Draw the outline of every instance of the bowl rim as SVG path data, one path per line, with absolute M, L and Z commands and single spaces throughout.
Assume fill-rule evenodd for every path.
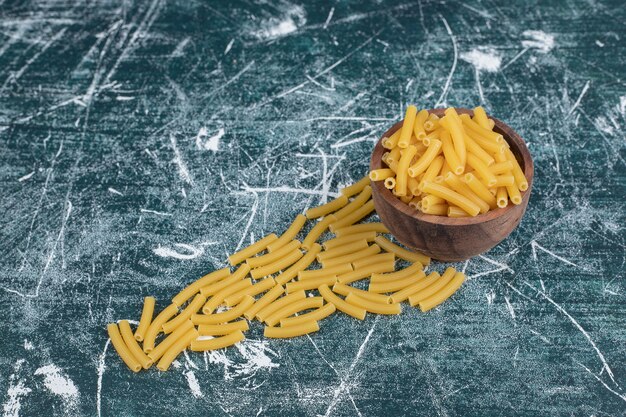
M 510 203 L 505 207 L 491 210 L 486 213 L 471 217 L 453 217 L 425 214 L 415 210 L 392 194 L 392 192 L 383 185 L 383 181 L 371 181 L 372 188 L 394 208 L 406 215 L 420 221 L 428 223 L 449 226 L 458 226 L 473 225 L 488 222 L 503 216 L 510 211 L 526 205 L 532 188 L 534 176 L 534 167 L 531 154 L 524 140 L 508 125 L 495 117 L 488 115 L 495 123 L 494 130 L 501 134 L 516 154 L 515 149 L 521 158 L 520 165 L 528 182 L 528 189 L 522 193 L 522 202 L 519 206 Z M 385 150 L 382 145 L 382 139 L 391 135 L 402 126 L 403 120 L 400 120 L 388 129 L 377 142 L 372 152 L 370 163 L 370 170 L 383 168 L 382 154 Z M 468 114 L 473 117 L 473 110 L 459 107 L 454 109 L 460 114 Z M 439 116 L 444 116 L 445 108 L 428 109 L 429 113 L 433 113 Z

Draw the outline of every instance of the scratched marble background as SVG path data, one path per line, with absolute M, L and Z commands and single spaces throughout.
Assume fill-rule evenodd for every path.
M 173 1 L 6 1 L 0 2 L 0 397 L 3 416 L 79 415 L 359 415 L 559 415 L 594 416 L 626 414 L 626 304 L 625 300 L 626 92 L 626 9 L 622 1 L 510 2 L 480 1 L 363 2 Z M 143 295 L 156 295 L 160 308 L 187 282 L 225 263 L 226 254 L 268 232 L 281 232 L 296 214 L 333 196 L 339 187 L 363 176 L 374 140 L 400 116 L 407 102 L 423 107 L 483 105 L 525 137 L 535 160 L 536 180 L 528 212 L 518 229 L 497 248 L 458 266 L 470 279 L 452 301 L 426 315 L 408 307 L 400 317 L 369 317 L 361 323 L 339 313 L 323 322 L 320 333 L 288 341 L 266 341 L 255 324 L 244 344 L 207 355 L 192 353 L 179 359 L 171 372 L 130 373 L 113 353 L 104 330 L 107 321 L 139 318 Z

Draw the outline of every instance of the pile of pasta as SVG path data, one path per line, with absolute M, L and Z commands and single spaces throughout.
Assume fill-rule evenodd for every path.
M 290 338 L 318 331 L 320 321 L 338 310 L 362 321 L 367 313 L 386 314 L 400 314 L 405 301 L 425 312 L 439 305 L 453 294 L 463 283 L 465 275 L 449 267 L 441 275 L 436 271 L 425 273 L 431 259 L 420 253 L 410 251 L 393 243 L 382 234 L 389 232 L 381 222 L 358 223 L 374 211 L 370 181 L 367 176 L 356 183 L 341 190 L 340 196 L 324 205 L 308 209 L 304 215 L 298 215 L 288 229 L 279 237 L 273 233 L 228 257 L 229 267 L 214 271 L 190 284 L 172 298 L 172 303 L 154 317 L 155 298 L 146 297 L 138 326 L 133 331 L 127 319 L 109 324 L 107 329 L 111 342 L 121 358 L 133 372 L 149 368 L 156 363 L 159 370 L 166 371 L 177 356 L 189 347 L 193 351 L 207 351 L 224 348 L 242 341 L 251 323 L 255 320 L 265 324 L 264 336 L 270 338 Z M 297 239 L 307 221 L 319 219 L 301 241 Z M 409 262 L 409 266 L 396 271 L 397 258 Z M 319 243 L 320 237 L 332 237 Z
M 371 181 L 384 181 L 384 185 L 396 196 L 411 207 L 426 214 L 454 217 L 476 216 L 493 209 L 507 207 L 509 200 L 516 205 L 522 204 L 522 193 L 528 189 L 528 183 L 519 164 L 502 135 L 493 131 L 494 123 L 486 114 L 482 107 L 475 107 L 473 118 L 466 114 L 459 115 L 454 108 L 447 108 L 442 118 L 425 110 L 419 111 L 412 105 L 407 108 L 402 127 L 390 136 L 382 139 L 382 146 L 387 149 L 382 158 L 388 168 L 373 170 L 369 173 Z

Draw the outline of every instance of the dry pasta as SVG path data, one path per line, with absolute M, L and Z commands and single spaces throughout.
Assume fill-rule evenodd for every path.
M 242 314 L 249 320 L 253 320 L 257 313 L 265 307 L 273 302 L 280 297 L 284 293 L 284 289 L 281 285 L 277 285 L 269 291 L 262 297 L 258 300 L 246 311 Z
M 184 310 L 180 312 L 177 316 L 162 325 L 162 329 L 165 334 L 169 334 L 173 331 L 192 315 L 202 308 L 206 301 L 206 297 L 201 294 L 197 294 Z
M 372 188 L 368 185 L 360 192 L 358 196 L 354 198 L 351 202 L 333 214 L 335 220 L 339 220 L 347 216 L 357 210 L 365 204 L 370 199 L 372 194 Z
M 436 281 L 441 277 L 438 272 L 434 271 L 427 276 L 417 279 L 415 283 L 408 286 L 398 291 L 393 293 L 390 297 L 391 301 L 395 303 L 399 303 L 406 300 L 410 296 L 427 287 Z
M 457 272 L 451 280 L 438 292 L 423 300 L 419 302 L 419 306 L 423 313 L 443 303 L 446 300 L 461 286 L 465 279 L 465 275 L 461 272 Z
M 146 332 L 152 320 L 153 316 L 155 303 L 156 301 L 154 297 L 149 296 L 145 298 L 141 316 L 139 324 L 136 329 L 134 336 L 136 340 L 140 342 L 143 341 Z
M 332 291 L 343 296 L 347 296 L 351 293 L 355 294 L 362 298 L 378 303 L 387 304 L 391 303 L 391 297 L 381 294 L 374 293 L 357 288 L 338 282 L 333 286 Z
M 266 291 L 272 288 L 276 285 L 276 281 L 273 278 L 269 277 L 249 287 L 243 289 L 224 298 L 223 302 L 227 307 L 231 307 L 237 304 L 246 296 L 254 296 Z
M 405 288 L 410 285 L 423 278 L 426 274 L 422 270 L 417 273 L 413 276 L 407 276 L 407 277 L 392 281 L 370 283 L 368 290 L 372 292 L 378 293 L 389 292 L 395 292 Z
M 143 349 L 145 353 L 149 353 L 154 347 L 156 337 L 162 330 L 162 325 L 165 323 L 178 312 L 178 308 L 175 304 L 171 304 L 157 315 L 157 316 L 151 323 L 145 335 L 143 343 Z
M 199 336 L 197 331 L 194 327 L 179 339 L 173 343 L 171 347 L 163 354 L 157 365 L 157 368 L 162 371 L 167 371 L 167 370 L 175 358 L 184 350 L 189 346 L 191 342 Z
M 202 324 L 198 326 L 198 332 L 200 336 L 217 336 L 226 335 L 232 333 L 236 331 L 247 331 L 249 328 L 248 322 L 245 320 L 239 320 L 232 322 L 228 323 L 216 324 Z
M 370 200 L 361 207 L 356 210 L 348 215 L 330 224 L 329 229 L 333 232 L 338 229 L 344 227 L 351 225 L 359 221 L 374 211 L 374 204 L 373 200 Z
M 285 270 L 274 279 L 278 284 L 283 285 L 291 280 L 298 275 L 299 272 L 305 270 L 316 258 L 317 254 L 321 251 L 321 246 L 315 242 L 307 253 L 295 263 Z
M 337 309 L 347 314 L 360 320 L 364 320 L 366 315 L 366 310 L 364 309 L 350 304 L 333 293 L 328 286 L 322 285 L 318 289 L 323 298 L 329 303 L 334 304 Z
M 385 262 L 380 262 L 373 264 L 366 265 L 354 271 L 339 275 L 337 278 L 338 282 L 345 284 L 351 283 L 355 281 L 363 279 L 375 273 L 379 273 L 393 271 L 395 267 L 395 261 L 387 261 Z
M 340 256 L 323 261 L 320 262 L 324 268 L 330 268 L 330 267 L 355 261 L 362 258 L 377 254 L 381 251 L 381 248 L 376 244 L 369 246 L 365 249 L 346 255 Z
M 246 261 L 250 268 L 257 268 L 263 266 L 268 265 L 282 258 L 286 255 L 299 248 L 301 244 L 301 242 L 297 240 L 293 240 L 282 247 L 278 249 L 273 252 L 263 255 L 255 257 L 248 258 Z
M 364 231 L 362 232 L 358 232 L 337 237 L 323 242 L 323 246 L 325 250 L 330 250 L 337 247 L 342 246 L 349 243 L 354 241 L 363 239 L 368 242 L 372 242 L 376 237 L 376 231 Z
M 334 285 L 335 282 L 337 282 L 337 278 L 336 274 L 331 276 L 314 278 L 307 279 L 302 281 L 292 282 L 286 284 L 286 291 L 288 294 L 302 290 L 310 290 L 318 288 L 320 285 L 324 284 L 330 286 Z
M 370 184 L 369 176 L 366 175 L 361 179 L 357 182 L 351 185 L 340 190 L 341 194 L 347 196 L 345 197 L 350 197 L 359 193 L 367 186 Z
M 356 270 L 361 269 L 369 265 L 376 264 L 390 265 L 391 269 L 395 269 L 395 254 L 391 253 L 381 253 L 374 255 L 358 259 L 352 262 L 353 269 Z
M 253 297 L 246 295 L 238 305 L 231 309 L 220 313 L 208 314 L 203 315 L 197 314 L 192 315 L 191 318 L 192 322 L 196 325 L 203 324 L 219 324 L 231 321 L 242 315 L 253 305 L 255 301 Z
M 148 355 L 154 362 L 158 361 L 162 356 L 172 345 L 189 331 L 194 328 L 193 323 L 189 319 L 182 323 L 178 328 L 159 343 Z
M 257 313 L 256 316 L 259 320 L 263 321 L 272 314 L 282 308 L 289 304 L 302 299 L 306 298 L 306 294 L 303 290 L 299 290 L 301 291 L 294 292 L 284 297 L 277 300 L 266 306 Z
M 353 241 L 341 246 L 322 252 L 317 255 L 317 260 L 322 261 L 343 255 L 353 253 L 366 248 L 369 246 L 367 241 L 364 239 L 361 240 Z
M 384 250 L 388 252 L 394 253 L 397 257 L 413 263 L 418 262 L 423 265 L 426 266 L 430 264 L 430 258 L 427 256 L 418 252 L 413 252 L 403 248 L 391 242 L 382 236 L 377 236 L 375 240 L 376 244 Z
M 322 307 L 306 313 L 291 317 L 284 318 L 280 320 L 280 327 L 286 327 L 296 325 L 310 321 L 318 321 L 323 319 L 327 317 L 336 311 L 336 308 L 334 304 L 327 303 Z
M 309 219 L 313 219 L 321 217 L 338 210 L 348 204 L 348 196 L 342 195 L 337 198 L 323 205 L 318 206 L 307 210 L 306 213 L 306 217 Z
M 275 233 L 271 233 L 260 240 L 249 246 L 229 256 L 228 260 L 231 265 L 234 266 L 242 262 L 248 258 L 266 249 L 269 244 L 278 239 Z
M 250 273 L 251 276 L 256 279 L 267 276 L 274 273 L 284 269 L 290 266 L 299 260 L 303 255 L 302 251 L 299 249 L 295 249 L 281 259 L 274 261 L 273 263 L 256 268 L 252 269 Z
M 400 148 L 405 148 L 409 146 L 410 139 L 413 132 L 413 128 L 417 112 L 417 108 L 411 105 L 407 107 L 403 124 L 401 128 L 401 133 L 398 142 L 397 146 Z
M 124 342 L 122 337 L 119 331 L 117 324 L 113 323 L 107 324 L 107 331 L 112 344 L 115 349 L 120 357 L 130 370 L 134 372 L 139 372 L 142 367 L 138 360 L 134 356 L 128 348 Z
M 175 296 L 172 300 L 172 303 L 179 307 L 181 306 L 194 295 L 199 292 L 201 288 L 222 280 L 227 277 L 230 273 L 230 268 L 223 268 L 208 274 L 196 281 L 189 285 Z
M 220 337 L 216 337 L 209 339 L 195 339 L 191 341 L 191 345 L 190 347 L 192 351 L 208 351 L 215 350 L 231 346 L 245 339 L 245 336 L 241 330 L 237 330 L 231 333 Z
M 411 295 L 408 299 L 411 306 L 415 306 L 420 302 L 428 298 L 439 291 L 442 288 L 453 278 L 456 272 L 454 268 L 449 267 L 435 282 Z
M 145 370 L 151 367 L 153 363 L 153 360 L 143 352 L 137 341 L 134 337 L 133 333 L 127 320 L 121 320 L 118 325 L 122 338 L 128 349 L 135 358 L 141 365 Z
M 318 222 L 310 231 L 302 242 L 302 248 L 309 250 L 311 249 L 319 237 L 323 234 L 330 224 L 336 221 L 336 217 L 333 215 L 328 215 Z
M 232 273 L 229 277 L 215 283 L 200 288 L 200 292 L 203 296 L 207 297 L 213 295 L 232 284 L 237 282 L 243 279 L 250 271 L 250 266 L 246 263 L 242 263 L 236 271 Z
M 287 327 L 272 327 L 266 326 L 264 330 L 264 336 L 270 338 L 290 338 L 307 334 L 319 331 L 319 325 L 317 321 L 311 321 L 309 322 L 303 322 L 298 324 L 294 324 Z
M 390 233 L 389 231 L 383 223 L 375 222 L 370 223 L 365 223 L 356 225 L 348 226 L 344 228 L 337 229 L 334 234 L 339 238 L 349 235 L 365 232 Z
M 294 239 L 303 227 L 307 219 L 308 218 L 300 213 L 294 220 L 287 230 L 276 240 L 268 244 L 267 247 L 268 252 L 272 252 L 275 251 Z
M 401 307 L 399 303 L 387 304 L 389 303 L 378 303 L 361 297 L 351 292 L 346 296 L 345 300 L 349 303 L 361 308 L 365 309 L 366 311 L 379 314 L 392 315 L 401 314 Z
M 301 311 L 323 307 L 323 297 L 307 297 L 309 298 L 302 299 L 287 305 L 276 311 L 266 318 L 265 323 L 269 326 L 275 326 L 281 320 Z
M 247 278 L 238 282 L 237 283 L 223 289 L 216 293 L 206 302 L 202 308 L 203 314 L 211 314 L 218 306 L 222 304 L 225 298 L 232 294 L 234 294 L 243 289 L 252 286 L 251 279 Z
M 416 274 L 423 270 L 423 266 L 419 261 L 414 263 L 408 267 L 401 270 L 389 273 L 373 273 L 370 282 L 384 282 L 393 281 L 399 279 L 404 278 L 410 275 Z
M 313 270 L 300 271 L 298 274 L 298 280 L 307 280 L 312 278 L 316 278 L 329 276 L 338 275 L 346 273 L 353 271 L 352 263 L 347 263 L 334 266 L 330 268 L 324 268 Z

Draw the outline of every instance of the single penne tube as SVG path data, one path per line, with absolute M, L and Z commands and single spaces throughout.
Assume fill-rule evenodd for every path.
M 465 275 L 461 272 L 457 272 L 451 280 L 438 292 L 427 298 L 419 302 L 419 307 L 422 312 L 426 312 L 439 305 L 452 296 L 461 286 L 465 279 Z
M 240 263 L 254 255 L 266 249 L 269 244 L 278 239 L 275 233 L 271 233 L 253 244 L 229 256 L 228 260 L 231 265 L 234 266 Z
M 469 115 L 465 114 L 460 116 L 463 126 L 466 130 L 470 130 L 476 134 L 489 140 L 496 142 L 502 141 L 504 137 L 500 134 L 491 130 L 482 127 L 471 119 Z
M 314 270 L 310 270 L 300 271 L 298 274 L 298 280 L 305 280 L 322 277 L 325 277 L 347 273 L 353 271 L 352 263 L 346 263 L 327 268 L 323 268 Z
M 423 272 L 423 266 L 420 262 L 416 262 L 408 267 L 401 270 L 389 273 L 374 273 L 371 277 L 370 282 L 388 282 L 404 278 L 408 276 L 416 276 L 422 272 Z
M 382 223 L 378 222 L 373 222 L 371 223 L 367 223 L 349 226 L 339 229 L 335 231 L 336 236 L 340 238 L 344 236 L 357 234 L 358 233 L 369 232 L 386 233 L 390 233 L 386 226 Z
M 162 325 L 165 323 L 177 313 L 178 313 L 178 308 L 175 304 L 171 304 L 159 313 L 151 323 L 145 335 L 143 343 L 143 349 L 145 353 L 149 353 L 154 348 L 156 337 L 162 330 Z
M 390 241 L 382 236 L 377 236 L 375 240 L 376 244 L 385 251 L 393 253 L 399 258 L 403 259 L 410 262 L 419 262 L 423 265 L 426 266 L 430 264 L 430 258 L 422 253 L 410 251 L 395 244 Z
M 420 197 L 414 197 L 408 204 L 410 207 L 416 210 L 421 209 L 421 201 Z
M 337 221 L 347 216 L 355 211 L 361 207 L 371 198 L 372 192 L 372 188 L 368 185 L 360 192 L 358 196 L 354 198 L 351 202 L 333 214 L 334 217 Z
M 413 128 L 413 132 L 418 140 L 422 141 L 426 135 L 425 128 L 425 123 L 429 116 L 429 112 L 424 109 L 417 113 L 414 123 Z
M 493 130 L 495 126 L 495 121 L 492 119 L 488 119 L 489 127 L 490 130 Z
M 356 281 L 366 278 L 376 273 L 389 272 L 395 270 L 395 263 L 392 259 L 387 261 L 381 262 L 366 265 L 352 272 L 346 273 L 338 276 L 337 281 L 343 284 L 349 284 Z
M 415 283 L 424 278 L 425 274 L 424 271 L 420 271 L 413 275 L 412 275 L 392 281 L 380 282 L 370 282 L 368 289 L 370 292 L 379 293 L 383 293 L 396 292 L 405 288 Z
M 469 216 L 467 212 L 459 207 L 450 205 L 448 208 L 447 216 L 452 218 L 467 217 Z
M 526 191 L 529 186 L 528 182 L 517 160 L 511 150 L 507 148 L 504 152 L 507 160 L 513 162 L 513 168 L 512 173 L 514 177 L 517 186 L 520 191 Z
M 486 165 L 490 167 L 494 164 L 495 160 L 490 154 L 486 151 L 473 139 L 466 133 L 464 131 L 464 136 L 467 147 L 467 151 L 473 154 L 478 158 Z
M 359 251 L 368 247 L 368 242 L 364 239 L 353 241 L 341 246 L 339 246 L 330 250 L 321 252 L 317 256 L 317 260 L 321 262 L 322 261 L 343 255 Z
M 494 158 L 497 164 L 498 163 L 505 162 L 508 160 L 506 154 L 505 149 L 501 149 L 500 151 L 497 151 L 493 153 Z
M 421 194 L 421 190 L 419 188 L 419 180 L 415 178 L 409 176 L 408 178 L 407 185 L 408 190 L 407 197 L 412 199 L 413 198 L 420 195 Z
M 361 269 L 369 265 L 378 264 L 392 265 L 395 266 L 395 253 L 380 253 L 378 254 L 358 259 L 352 262 L 353 269 L 356 270 Z
M 284 289 L 281 285 L 277 285 L 269 291 L 262 297 L 258 300 L 247 310 L 243 313 L 244 317 L 249 320 L 253 320 L 258 312 L 273 302 L 277 299 L 284 294 Z
M 473 168 L 476 172 L 481 178 L 484 183 L 489 187 L 495 186 L 497 182 L 496 176 L 492 173 L 484 163 L 473 154 L 468 154 L 467 161 L 468 165 Z
M 279 310 L 289 304 L 306 298 L 305 290 L 299 290 L 301 291 L 294 292 L 271 303 L 266 306 L 257 313 L 256 316 L 260 321 L 265 321 L 265 319 L 275 312 Z
M 321 308 L 324 303 L 324 299 L 318 296 L 316 297 L 310 297 L 296 301 L 287 305 L 276 311 L 266 318 L 265 323 L 269 326 L 274 326 L 279 323 L 281 319 L 286 318 L 298 312 L 307 310 L 312 309 Z
M 401 313 L 402 309 L 400 303 L 387 304 L 389 303 L 380 303 L 369 300 L 359 296 L 354 293 L 351 293 L 346 296 L 345 300 L 349 303 L 361 308 L 364 308 L 366 311 L 378 314 L 392 315 L 396 315 Z
M 347 187 L 342 188 L 340 191 L 341 194 L 347 197 L 350 197 L 359 193 L 367 186 L 370 184 L 370 178 L 366 175 L 357 182 Z
M 280 259 L 270 264 L 266 265 L 256 268 L 252 269 L 250 273 L 252 277 L 256 279 L 270 275 L 286 268 L 290 266 L 299 260 L 304 255 L 300 249 L 296 249 L 291 252 Z
M 463 127 L 455 108 L 449 108 L 445 110 L 446 116 L 439 120 L 439 124 L 445 128 L 450 134 L 455 152 L 459 158 L 461 165 L 465 166 L 467 153 L 466 148 L 465 136 Z
M 376 238 L 376 231 L 372 230 L 370 231 L 365 231 L 339 236 L 339 234 L 337 238 L 330 239 L 326 241 L 322 244 L 325 250 L 331 250 L 340 246 L 342 246 L 354 241 L 365 239 L 366 241 L 371 242 Z M 335 231 L 338 232 L 346 228 L 338 229 Z M 360 226 L 359 224 L 354 226 L 348 226 L 351 227 Z
M 515 185 L 515 180 L 513 175 L 498 175 L 500 176 L 496 176 L 496 183 L 491 186 L 496 187 L 500 187 L 505 186 L 503 187 L 511 186 Z
M 188 304 L 186 308 L 182 311 L 175 317 L 162 325 L 163 333 L 168 334 L 172 332 L 195 313 L 200 310 L 206 301 L 206 297 L 201 294 L 197 294 L 192 301 Z
M 503 162 L 498 160 L 498 154 L 502 154 L 505 150 L 506 146 L 501 143 L 496 142 L 485 138 L 468 129 L 465 129 L 465 132 L 469 138 L 470 138 L 478 145 L 484 150 L 492 154 L 494 159 L 498 162 Z
M 304 270 L 310 266 L 315 260 L 317 255 L 321 250 L 321 245 L 314 243 L 311 248 L 302 258 L 278 275 L 276 276 L 275 280 L 279 285 L 283 285 L 290 281 L 297 276 L 299 272 Z
M 382 294 L 378 294 L 357 288 L 344 284 L 338 282 L 333 286 L 332 290 L 336 293 L 345 296 L 347 296 L 352 293 L 360 297 L 374 302 L 383 304 L 387 304 L 391 303 L 391 298 L 388 296 Z
M 326 276 L 314 278 L 307 279 L 302 281 L 292 282 L 286 284 L 286 291 L 288 294 L 296 292 L 302 290 L 310 290 L 318 288 L 320 285 L 325 284 L 331 287 L 338 280 L 336 275 L 331 276 Z
M 178 328 L 159 343 L 148 355 L 154 362 L 158 361 L 167 350 L 178 340 L 192 329 L 194 328 L 193 323 L 189 319 L 182 323 Z
M 413 128 L 417 113 L 417 109 L 414 105 L 409 105 L 405 111 L 405 115 L 401 129 L 401 133 L 398 142 L 397 146 L 403 149 L 409 146 L 410 139 L 413 132 Z
M 446 163 L 454 173 L 458 175 L 462 174 L 464 170 L 464 166 L 455 151 L 449 132 L 443 131 L 440 136 L 441 141 L 442 145 L 442 149 Z
M 396 147 L 401 133 L 401 129 L 398 129 L 398 130 L 388 137 L 384 137 L 381 142 L 382 146 L 387 149 L 392 149 Z
M 140 320 L 139 324 L 136 329 L 134 335 L 135 339 L 140 342 L 143 341 L 146 332 L 152 320 L 156 301 L 154 297 L 149 296 L 144 298 L 144 303 Z
M 209 339 L 196 339 L 191 341 L 190 347 L 192 351 L 211 351 L 224 348 L 235 344 L 245 339 L 245 336 L 241 330 L 238 330 L 226 335 Z
M 403 148 L 397 147 L 396 147 L 390 151 L 387 159 L 388 159 L 389 162 L 395 162 L 395 163 L 399 162 L 400 156 L 402 149 Z
M 395 172 L 392 169 L 388 168 L 381 168 L 383 169 L 378 169 L 370 171 L 369 176 L 369 178 L 373 181 L 383 181 L 387 178 L 395 176 Z
M 351 316 L 360 320 L 364 320 L 366 316 L 366 310 L 362 308 L 350 304 L 333 293 L 328 286 L 322 285 L 318 289 L 323 298 L 329 303 L 334 304 L 337 309 Z
M 317 240 L 326 230 L 330 224 L 336 221 L 336 217 L 331 214 L 321 219 L 309 232 L 302 242 L 301 247 L 307 250 L 310 250 Z
M 149 369 L 153 365 L 154 361 L 143 352 L 137 341 L 134 337 L 133 333 L 127 320 L 121 320 L 118 326 L 123 340 L 130 352 L 141 365 L 145 369 Z
M 438 128 L 438 124 L 439 118 L 436 114 L 432 113 L 430 113 L 427 119 L 424 123 L 424 127 L 427 132 L 431 132 L 437 128 Z
M 361 207 L 345 217 L 330 224 L 329 227 L 330 231 L 333 232 L 338 229 L 344 227 L 349 226 L 361 220 L 367 216 L 375 210 L 374 204 L 374 200 L 370 200 Z
M 405 196 L 407 193 L 408 173 L 407 172 L 410 164 L 417 152 L 417 148 L 413 145 L 411 145 L 402 150 L 396 173 L 396 185 L 395 187 L 396 195 L 401 196 Z
M 506 186 L 506 190 L 509 197 L 509 198 L 514 205 L 518 205 L 522 203 L 522 198 L 517 186 L 515 185 L 508 185 L 510 186 Z
M 424 192 L 438 196 L 445 199 L 451 204 L 460 207 L 473 217 L 480 213 L 480 207 L 469 199 L 454 191 L 447 187 L 431 182 L 427 182 L 424 186 Z
M 507 188 L 505 187 L 499 187 L 496 192 L 496 195 L 497 205 L 499 208 L 503 208 L 507 206 L 508 204 L 508 197 Z
M 324 268 L 329 268 L 338 265 L 352 262 L 359 259 L 377 254 L 381 251 L 380 247 L 375 244 L 370 246 L 365 249 L 345 255 L 333 258 L 320 262 Z
M 325 204 L 315 207 L 311 208 L 306 211 L 306 217 L 309 219 L 315 219 L 321 217 L 338 210 L 343 207 L 349 202 L 348 198 L 344 195 L 340 195 L 339 197 Z M 371 179 L 371 172 L 370 177 Z
M 439 279 L 440 277 L 439 272 L 433 271 L 427 276 L 423 275 L 422 277 L 418 279 L 412 284 L 400 290 L 393 293 L 390 297 L 391 301 L 395 303 L 399 303 L 408 299 L 408 297 L 427 287 Z
M 207 297 L 215 294 L 225 288 L 244 279 L 245 276 L 249 273 L 251 268 L 247 263 L 244 263 L 239 266 L 240 267 L 227 278 L 207 286 L 201 288 L 200 291 L 201 295 Z
M 390 190 L 391 190 L 395 189 L 396 183 L 396 178 L 394 177 L 389 177 L 384 180 L 384 187 Z
M 125 343 L 122 337 L 118 328 L 117 324 L 113 323 L 107 324 L 107 331 L 112 344 L 114 348 L 117 352 L 119 356 L 129 369 L 134 372 L 138 372 L 141 370 L 142 366 L 136 358 L 131 352 L 128 347 Z
M 448 208 L 448 204 L 438 204 L 434 205 L 431 205 L 426 208 L 422 208 L 421 212 L 425 214 L 436 215 L 447 215 Z
M 273 278 L 269 277 L 251 286 L 245 288 L 224 298 L 224 303 L 227 307 L 231 307 L 236 305 L 240 303 L 245 296 L 251 296 L 253 297 L 272 288 L 276 286 L 276 282 Z
M 304 335 L 319 331 L 319 325 L 317 321 L 311 321 L 309 322 L 304 322 L 297 324 L 291 325 L 287 327 L 274 327 L 266 326 L 264 329 L 264 336 L 268 338 L 290 338 Z
M 462 195 L 470 200 L 480 208 L 480 213 L 486 213 L 491 209 L 488 203 L 482 199 L 471 190 L 468 185 L 462 182 L 459 177 L 450 172 L 444 176 L 444 180 L 449 187 L 453 190 Z
M 432 131 L 431 131 L 422 139 L 422 143 L 426 146 L 430 146 L 433 140 L 440 140 L 439 136 L 441 132 L 441 129 L 437 129 Z M 438 126 L 438 121 L 437 124 Z
M 194 325 L 207 324 L 217 324 L 226 323 L 242 316 L 255 302 L 254 298 L 246 294 L 238 305 L 230 309 L 223 312 L 210 314 L 194 314 L 190 317 Z
M 420 302 L 428 298 L 439 291 L 442 288 L 453 278 L 457 271 L 453 267 L 448 267 L 442 275 L 435 282 L 428 286 L 418 291 L 411 295 L 408 299 L 411 306 L 415 306 Z
M 503 174 L 509 174 L 513 169 L 513 165 L 512 161 L 508 160 L 504 162 L 499 162 L 489 166 L 489 170 L 490 170 L 492 174 L 496 175 Z
M 444 164 L 445 160 L 443 156 L 439 155 L 432 161 L 422 176 L 419 181 L 419 187 L 420 191 L 423 191 L 423 186 L 424 182 L 428 181 L 432 181 L 438 175 L 442 168 Z
M 296 325 L 310 321 L 319 321 L 327 317 L 336 311 L 336 308 L 334 304 L 327 303 L 322 307 L 314 310 L 310 312 L 291 317 L 283 318 L 280 321 L 280 326 L 283 328 Z
M 440 204 L 445 204 L 446 200 L 440 197 L 438 197 L 434 195 L 428 195 L 423 198 L 422 199 L 422 205 L 424 206 Z
M 179 307 L 183 305 L 187 301 L 197 293 L 204 287 L 222 280 L 230 275 L 230 268 L 226 267 L 208 274 L 197 280 L 186 287 L 181 291 L 172 299 L 172 303 Z
M 268 265 L 282 258 L 297 249 L 301 246 L 301 242 L 297 240 L 293 240 L 282 247 L 278 249 L 273 252 L 263 255 L 249 258 L 246 261 L 250 268 L 257 268 L 263 266 Z
M 236 321 L 227 323 L 217 324 L 204 324 L 198 326 L 198 332 L 200 336 L 218 336 L 227 335 L 236 331 L 247 331 L 249 328 L 248 322 L 244 319 Z
M 415 141 L 417 142 L 413 145 L 415 146 L 417 151 L 416 156 L 416 158 L 418 158 L 425 152 L 428 147 L 429 146 L 425 145 L 422 141 Z
M 192 341 L 196 339 L 199 335 L 198 334 L 197 329 L 193 328 L 184 335 L 173 343 L 171 347 L 163 354 L 156 367 L 161 371 L 167 371 L 169 367 L 176 357 L 190 345 Z
M 495 198 L 484 184 L 477 179 L 473 173 L 467 173 L 463 176 L 462 180 L 475 194 L 488 204 L 491 209 L 497 208 L 497 203 Z
M 478 106 L 473 109 L 474 113 L 474 117 L 473 120 L 479 125 L 483 128 L 487 130 L 491 130 L 493 128 L 490 124 L 485 111 L 483 107 L 479 106 Z
M 252 286 L 252 282 L 250 278 L 247 278 L 224 288 L 216 293 L 206 302 L 202 308 L 203 314 L 211 314 L 217 307 L 223 303 L 224 299 L 230 295 L 238 292 L 241 290 Z
M 269 253 L 273 252 L 282 247 L 293 240 L 302 229 L 307 219 L 305 215 L 299 214 L 294 220 L 287 230 L 276 240 L 269 244 L 268 243 L 267 249 Z
M 424 154 L 418 159 L 416 163 L 408 167 L 407 173 L 410 177 L 414 178 L 426 171 L 430 166 L 433 161 L 437 158 L 441 150 L 442 144 L 441 140 L 433 139 L 430 143 Z M 443 164 L 443 157 L 442 162 Z

